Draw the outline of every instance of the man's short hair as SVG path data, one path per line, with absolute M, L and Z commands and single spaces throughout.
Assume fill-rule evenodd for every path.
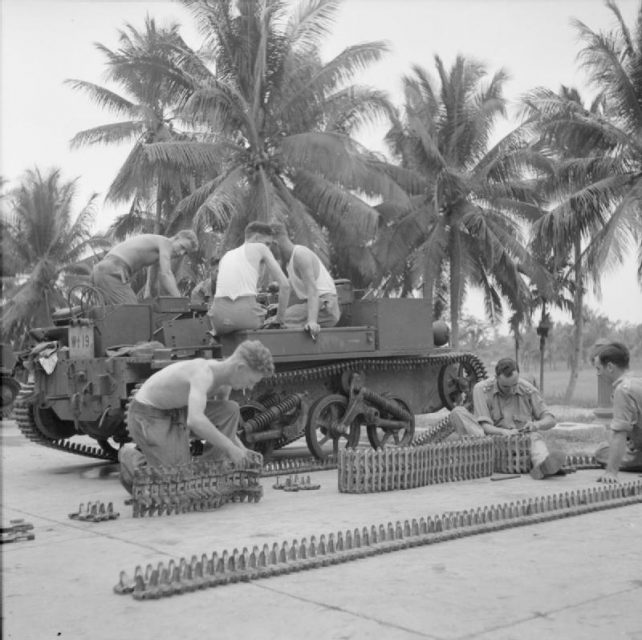
M 599 359 L 600 362 L 603 366 L 610 362 L 622 369 L 629 369 L 630 356 L 628 348 L 624 344 L 617 342 L 613 342 L 601 347 L 599 351 L 595 357 Z
M 289 235 L 286 227 L 282 222 L 271 223 L 272 235 L 275 237 L 289 237 Z
M 262 374 L 266 377 L 274 374 L 274 365 L 271 352 L 260 341 L 254 340 L 246 340 L 239 345 L 235 350 L 235 354 L 243 360 L 252 370 Z
M 272 229 L 270 224 L 258 221 L 254 221 L 246 225 L 244 234 L 246 240 L 254 235 L 259 235 L 272 236 L 273 234 Z
M 198 250 L 198 238 L 196 234 L 193 230 L 184 229 L 176 233 L 172 238 L 172 240 L 188 240 L 190 243 L 190 248 L 187 250 L 191 252 Z
M 519 372 L 519 368 L 517 363 L 514 359 L 510 358 L 502 358 L 496 363 L 495 370 L 496 377 L 501 375 L 507 377 L 511 376 L 515 371 Z

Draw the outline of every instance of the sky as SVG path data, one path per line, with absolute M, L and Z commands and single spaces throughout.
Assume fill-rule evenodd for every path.
M 59 166 L 65 179 L 78 179 L 77 211 L 85 204 L 92 193 L 100 194 L 96 230 L 104 230 L 121 210 L 104 203 L 103 198 L 130 148 L 96 146 L 71 151 L 69 141 L 78 131 L 113 121 L 111 113 L 100 111 L 86 96 L 63 84 L 64 79 L 80 79 L 104 85 L 104 58 L 94 47 L 95 41 L 116 49 L 119 30 L 127 23 L 142 29 L 147 13 L 163 25 L 178 21 L 187 44 L 196 48 L 201 40 L 185 7 L 168 0 L 147 2 L 79 0 L 0 0 L 0 174 L 14 186 L 26 169 L 37 167 L 44 171 Z M 602 0 L 344 0 L 331 33 L 322 50 L 327 60 L 349 45 L 372 40 L 386 40 L 391 50 L 385 58 L 354 80 L 389 91 L 399 105 L 401 78 L 415 63 L 433 72 L 435 55 L 439 55 L 448 67 L 459 53 L 485 63 L 492 74 L 503 67 L 511 76 L 504 93 L 512 101 L 538 85 L 557 90 L 561 84 L 576 87 L 587 97 L 593 94 L 575 60 L 580 44 L 570 18 L 577 18 L 595 31 L 614 28 L 613 16 Z M 590 293 L 587 304 L 614 321 L 642 323 L 642 293 L 636 282 L 633 252 L 623 267 L 605 276 L 600 300 Z M 372 149 L 382 151 L 383 126 L 364 129 L 358 139 Z M 640 0 L 618 0 L 618 5 L 627 23 L 632 27 Z M 467 299 L 464 312 L 482 315 L 480 296 L 473 292 Z

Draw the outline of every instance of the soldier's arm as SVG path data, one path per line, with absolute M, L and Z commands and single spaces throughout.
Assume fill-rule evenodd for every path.
M 212 424 L 205 414 L 205 410 L 207 402 L 207 393 L 213 382 L 213 373 L 208 369 L 200 369 L 190 373 L 190 386 L 187 410 L 187 427 L 199 438 L 205 440 L 224 452 L 234 462 L 240 462 L 245 456 L 247 452 L 225 436 Z
M 618 472 L 626 451 L 626 439 L 629 432 L 633 430 L 633 425 L 637 420 L 637 409 L 633 399 L 620 384 L 615 390 L 613 397 L 613 417 L 610 424 L 609 456 L 604 474 L 596 481 L 603 482 L 616 482 Z
M 516 430 L 503 428 L 496 426 L 491 415 L 484 385 L 489 381 L 481 381 L 474 386 L 473 391 L 473 404 L 475 416 L 487 435 L 510 435 L 517 432 Z
M 289 280 L 283 271 L 267 246 L 261 244 L 260 247 L 261 258 L 272 278 L 278 282 L 279 286 L 279 296 L 276 320 L 282 325 L 285 317 L 285 311 L 288 305 L 290 290 Z
M 310 252 L 306 251 L 296 252 L 294 266 L 305 285 L 307 300 L 307 322 L 306 327 L 310 332 L 313 338 L 317 336 L 320 330 L 318 323 L 319 299 L 318 289 L 316 285 L 315 264 L 316 256 Z
M 548 408 L 544 402 L 540 393 L 535 387 L 529 387 L 532 416 L 535 419 L 526 423 L 521 431 L 531 432 L 529 431 L 542 431 L 549 430 L 558 423 L 554 415 Z
M 176 281 L 171 268 L 171 253 L 172 245 L 170 240 L 166 238 L 159 239 L 158 252 L 158 269 L 159 293 L 164 292 L 171 296 L 180 297 L 180 292 L 177 286 Z

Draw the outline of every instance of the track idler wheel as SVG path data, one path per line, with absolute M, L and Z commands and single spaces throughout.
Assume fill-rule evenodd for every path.
M 472 393 L 474 385 L 485 377 L 485 371 L 481 361 L 474 363 L 470 360 L 466 359 L 451 363 L 443 366 L 440 370 L 438 376 L 438 393 L 443 406 L 451 410 L 458 404 L 462 404 L 466 407 L 472 410 Z M 464 402 L 459 402 L 461 397 Z
M 395 403 L 407 416 L 407 426 L 399 428 L 388 428 L 384 425 L 370 424 L 367 427 L 367 434 L 369 442 L 374 449 L 379 449 L 388 445 L 399 446 L 409 446 L 414 436 L 415 426 L 415 418 L 412 411 L 406 403 L 401 398 L 385 396 L 386 401 Z M 380 409 L 378 418 L 382 421 L 388 420 L 395 421 L 400 421 L 400 416 L 390 411 Z
M 323 460 L 332 454 L 337 455 L 340 447 L 344 446 L 353 447 L 358 443 L 360 424 L 354 423 L 348 427 L 347 434 L 338 428 L 347 410 L 348 400 L 345 396 L 338 394 L 330 394 L 316 401 L 310 410 L 305 431 L 306 442 L 311 453 L 319 460 Z

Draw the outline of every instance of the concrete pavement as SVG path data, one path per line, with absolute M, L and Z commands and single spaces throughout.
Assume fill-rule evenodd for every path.
M 311 478 L 323 486 L 319 491 L 286 493 L 272 489 L 274 478 L 262 479 L 265 495 L 259 504 L 234 503 L 212 512 L 133 519 L 117 477 L 117 466 L 39 447 L 23 439 L 14 423 L 5 421 L 0 429 L 3 483 L 2 524 L 19 517 L 34 524 L 36 539 L 2 545 L 3 597 L 3 637 L 15 640 L 43 640 L 51 638 L 144 640 L 148 638 L 292 639 L 407 638 L 500 640 L 621 638 L 642 640 L 642 564 L 639 551 L 642 535 L 642 504 L 404 550 L 338 565 L 145 602 L 112 593 L 121 569 L 131 574 L 138 565 L 272 543 L 425 516 L 594 486 L 598 471 L 588 470 L 537 482 L 526 476 L 501 483 L 483 479 L 382 494 L 354 495 L 338 494 L 335 471 L 316 472 Z M 101 523 L 79 522 L 67 518 L 83 502 L 112 500 L 120 518 Z M 623 479 L 638 479 L 633 473 Z

